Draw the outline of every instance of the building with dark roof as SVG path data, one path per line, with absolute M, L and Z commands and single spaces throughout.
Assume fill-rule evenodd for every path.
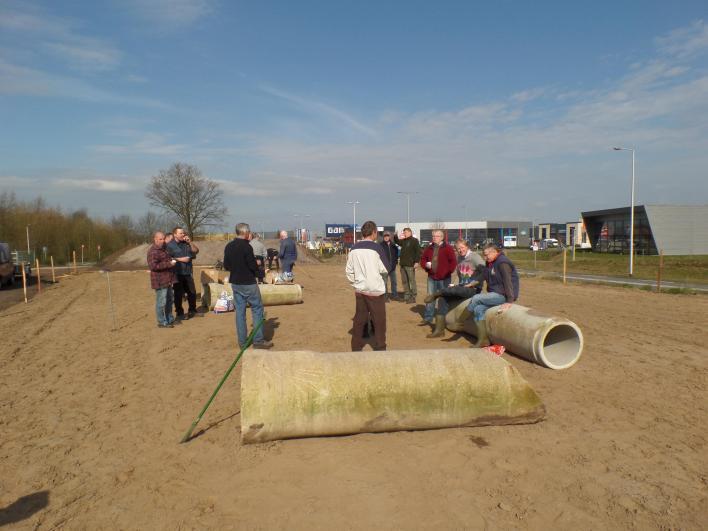
M 688 206 L 660 205 L 636 205 L 634 215 L 634 245 L 636 254 L 649 255 L 659 254 L 660 249 L 666 255 L 695 255 L 708 254 L 708 205 Z M 629 253 L 630 243 L 630 207 L 583 212 L 582 217 L 593 250 L 597 252 Z

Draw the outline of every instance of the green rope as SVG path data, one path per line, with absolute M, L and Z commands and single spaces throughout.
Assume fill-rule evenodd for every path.
M 209 399 L 180 442 L 181 443 L 187 442 L 191 437 L 193 431 L 210 405 L 224 383 L 242 356 L 245 351 L 252 343 L 257 332 L 263 324 L 265 319 L 262 319 L 254 328 L 248 337 L 245 343 L 242 347 L 236 358 L 226 372 Z

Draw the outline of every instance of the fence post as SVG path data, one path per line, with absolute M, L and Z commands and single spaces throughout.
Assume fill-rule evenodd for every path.
M 20 261 L 20 266 L 22 270 L 22 279 L 24 298 L 25 303 L 29 302 L 28 301 L 27 296 L 27 281 L 25 269 L 25 265 L 23 261 Z
M 78 273 L 77 269 L 76 256 L 76 250 L 72 251 L 73 261 L 73 270 L 74 274 L 76 274 Z
M 567 266 L 567 250 L 565 247 L 563 250 L 563 284 L 565 285 L 567 282 L 566 276 Z
M 36 257 L 35 262 L 37 278 L 37 291 L 41 293 L 41 274 L 39 258 L 38 260 Z
M 661 282 L 664 263 L 663 265 L 663 250 L 660 250 L 659 257 L 659 263 L 657 275 L 657 292 L 661 292 Z
M 53 260 L 53 256 L 50 256 L 50 260 L 52 277 L 52 283 L 56 283 L 55 274 L 54 264 Z

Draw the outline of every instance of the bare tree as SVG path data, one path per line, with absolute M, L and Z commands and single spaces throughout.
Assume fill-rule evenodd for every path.
M 167 213 L 159 214 L 149 210 L 145 215 L 138 219 L 135 229 L 138 234 L 142 237 L 145 242 L 150 242 L 154 233 L 157 231 L 170 232 L 173 227 L 179 223 L 175 218 L 173 214 Z
M 216 182 L 204 177 L 196 166 L 182 163 L 175 163 L 167 170 L 160 171 L 158 175 L 152 177 L 145 194 L 150 201 L 152 205 L 162 208 L 165 212 L 173 214 L 184 227 L 188 234 L 192 235 L 203 227 L 221 224 L 227 211 L 222 199 L 223 193 L 219 186 Z

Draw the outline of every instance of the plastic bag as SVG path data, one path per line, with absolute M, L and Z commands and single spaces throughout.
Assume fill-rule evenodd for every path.
M 222 313 L 234 311 L 234 307 L 233 296 L 226 291 L 222 291 L 214 306 L 214 313 Z

